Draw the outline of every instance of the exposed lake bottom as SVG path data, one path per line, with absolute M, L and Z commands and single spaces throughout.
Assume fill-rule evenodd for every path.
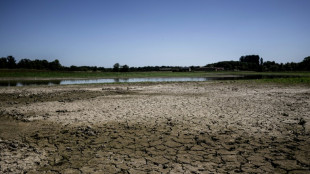
M 0 173 L 286 173 L 310 173 L 310 90 L 308 86 L 250 83 L 239 83 L 234 81 L 216 82 L 209 83 L 200 82 L 190 83 L 139 83 L 84 85 L 27 86 L 22 88 L 0 88 Z

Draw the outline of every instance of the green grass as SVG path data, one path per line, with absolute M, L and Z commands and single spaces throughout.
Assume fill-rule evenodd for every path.
M 284 76 L 309 76 L 310 78 L 310 72 L 308 71 L 292 71 L 276 72 L 263 72 L 247 71 L 222 71 L 218 72 L 211 72 L 217 74 L 222 74 L 239 75 L 273 75 L 277 76 L 275 75 Z
M 203 77 L 208 75 L 208 73 L 204 72 L 128 72 L 124 73 L 120 72 L 79 72 L 57 71 L 48 71 L 28 70 L 0 70 L 0 78 L 120 78 L 141 77 Z
M 273 75 L 298 76 L 300 77 L 278 78 L 267 79 L 251 80 L 261 83 L 270 83 L 293 84 L 310 84 L 310 72 L 252 72 L 246 71 L 230 72 L 226 71 L 216 72 L 129 72 L 125 73 L 117 72 L 79 72 L 57 71 L 50 71 L 28 70 L 5 70 L 1 69 L 0 72 L 0 79 L 17 79 L 15 78 L 24 79 L 31 79 L 36 78 L 37 80 L 44 79 L 54 79 L 63 78 L 67 79 L 80 78 L 89 78 L 87 79 L 96 78 L 128 78 L 151 77 L 214 77 L 228 75 Z
M 282 78 L 266 79 L 261 79 L 255 80 L 255 82 L 267 84 L 273 83 L 277 84 L 294 85 L 302 84 L 306 85 L 310 85 L 310 77 L 296 77 L 292 78 Z
M 0 78 L 119 78 L 142 77 L 208 77 L 212 76 L 231 75 L 281 75 L 304 76 L 310 76 L 310 72 L 250 72 L 246 71 L 232 72 L 225 71 L 219 72 L 128 72 L 124 73 L 118 72 L 80 72 L 58 71 L 50 71 L 28 70 L 0 70 Z

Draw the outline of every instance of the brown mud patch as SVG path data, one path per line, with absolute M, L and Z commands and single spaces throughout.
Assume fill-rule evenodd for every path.
M 11 93 L 2 93 L 0 96 L 0 106 L 3 107 L 15 105 L 16 106 L 20 106 L 34 103 L 47 102 L 55 101 L 62 102 L 70 102 L 78 100 L 82 100 L 91 99 L 100 96 L 106 96 L 120 94 L 127 94 L 125 95 L 135 94 L 135 92 L 130 90 L 130 88 L 101 88 L 103 89 L 95 90 L 76 89 L 70 90 L 64 90 L 49 92 L 36 92 L 36 93 L 25 90 L 21 90 L 17 92 Z

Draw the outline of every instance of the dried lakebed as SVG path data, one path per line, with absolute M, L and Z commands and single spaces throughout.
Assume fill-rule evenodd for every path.
M 125 84 L 51 86 L 45 87 L 26 87 L 0 88 L 0 150 L 0 173 L 157 173 L 310 173 L 310 89 L 306 86 L 289 86 L 236 83 L 232 82 L 190 82 L 184 83 Z

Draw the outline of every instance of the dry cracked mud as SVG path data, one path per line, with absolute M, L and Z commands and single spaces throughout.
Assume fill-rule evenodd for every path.
M 0 173 L 135 173 L 291 173 L 310 173 L 310 88 L 306 86 L 299 86 L 267 85 L 252 83 L 226 82 L 185 82 L 177 83 L 123 84 L 51 86 L 0 88 Z

